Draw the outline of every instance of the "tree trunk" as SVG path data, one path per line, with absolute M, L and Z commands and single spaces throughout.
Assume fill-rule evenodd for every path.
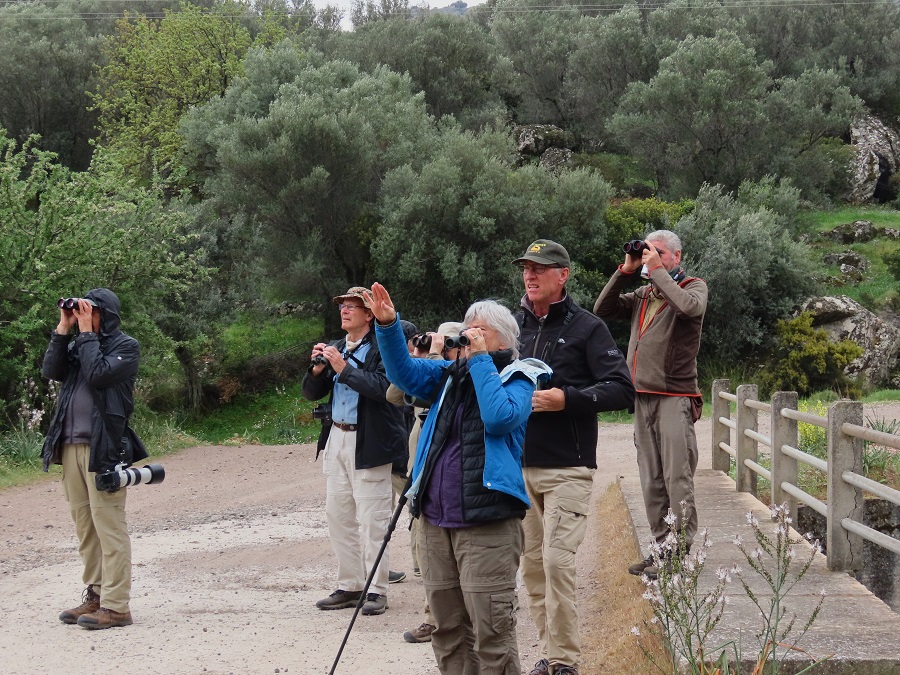
M 175 353 L 184 372 L 186 384 L 186 402 L 188 411 L 192 416 L 196 416 L 201 412 L 203 405 L 202 383 L 199 371 L 197 367 L 192 353 L 190 349 L 184 346 L 180 346 L 175 348 Z

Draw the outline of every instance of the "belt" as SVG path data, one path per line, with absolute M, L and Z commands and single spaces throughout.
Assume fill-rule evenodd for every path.
M 350 424 L 339 422 L 333 422 L 333 426 L 334 426 L 344 431 L 357 431 L 359 425 L 355 424 Z

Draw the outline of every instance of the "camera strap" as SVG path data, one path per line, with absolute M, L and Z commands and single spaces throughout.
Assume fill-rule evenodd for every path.
M 371 343 L 372 339 L 372 330 L 370 330 L 351 351 L 346 350 L 346 339 L 344 340 L 345 348 L 341 350 L 342 352 L 342 358 L 348 361 L 351 360 L 355 362 L 360 369 L 364 366 L 364 362 L 354 356 L 355 352 L 367 344 Z

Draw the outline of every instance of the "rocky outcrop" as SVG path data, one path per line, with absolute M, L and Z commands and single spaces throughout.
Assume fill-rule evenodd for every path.
M 824 237 L 845 245 L 867 242 L 876 237 L 877 233 L 875 225 L 871 221 L 865 220 L 859 220 L 839 225 L 827 232 L 823 233 Z
M 847 296 L 814 297 L 806 301 L 800 309 L 813 315 L 813 325 L 826 331 L 832 341 L 852 340 L 863 349 L 863 354 L 846 367 L 845 372 L 862 386 L 876 388 L 887 384 L 900 363 L 900 328 L 880 318 Z
M 541 156 L 539 164 L 542 167 L 553 173 L 558 173 L 569 165 L 573 156 L 573 151 L 567 148 L 548 148 Z
M 846 197 L 850 203 L 860 204 L 873 200 L 880 187 L 886 186 L 891 175 L 900 170 L 900 135 L 894 130 L 872 115 L 864 115 L 854 121 L 850 128 L 851 144 L 857 149 L 852 171 L 851 189 Z
M 862 271 L 868 270 L 869 265 L 869 261 L 862 255 L 854 251 L 844 251 L 842 252 L 828 254 L 823 257 L 823 262 L 828 265 L 846 265 L 854 267 Z
M 516 149 L 519 154 L 531 157 L 540 157 L 550 148 L 571 149 L 575 147 L 575 140 L 573 135 L 554 125 L 535 125 L 522 125 L 514 127 L 512 134 L 516 144 Z

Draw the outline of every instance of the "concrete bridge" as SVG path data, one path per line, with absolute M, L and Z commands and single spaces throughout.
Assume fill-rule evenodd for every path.
M 810 657 L 828 660 L 812 669 L 813 673 L 868 675 L 900 674 L 900 616 L 848 573 L 828 570 L 825 555 L 817 555 L 805 577 L 788 594 L 784 601 L 788 613 L 798 616 L 796 629 L 800 629 L 819 602 L 824 590 L 825 598 L 820 614 L 797 646 L 801 651 L 790 652 L 778 673 L 797 673 L 810 664 Z M 736 562 L 741 565 L 753 591 L 765 607 L 772 595 L 767 584 L 751 579 L 755 575 L 748 570 L 743 555 L 733 542 L 737 534 L 753 547 L 754 534 L 746 515 L 753 512 L 764 532 L 771 535 L 771 515 L 768 507 L 746 492 L 736 492 L 734 481 L 722 471 L 701 467 L 696 474 L 695 490 L 700 529 L 708 528 L 710 544 L 702 578 L 709 589 L 716 583 L 715 571 L 720 567 L 729 568 Z M 742 645 L 744 672 L 750 672 L 759 651 L 757 635 L 763 625 L 759 610 L 736 580 L 728 585 L 729 603 L 716 630 L 707 642 L 708 648 L 736 641 Z M 646 521 L 636 465 L 632 470 L 618 477 L 634 527 L 635 535 L 644 553 L 651 538 Z M 700 438 L 701 466 L 709 467 L 710 438 Z M 800 545 L 812 549 L 807 542 Z M 802 552 L 797 559 L 806 559 Z

